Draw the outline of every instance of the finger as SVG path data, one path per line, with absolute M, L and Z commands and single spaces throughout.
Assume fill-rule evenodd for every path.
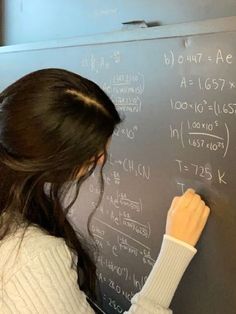
M 204 202 L 200 199 L 202 198 L 197 194 L 195 194 L 190 202 L 190 204 L 188 206 L 188 210 L 191 211 L 195 211 L 193 212 L 197 211 L 197 213 L 199 208 L 200 210 L 200 208 L 203 204 L 201 206 L 201 202 Z M 205 205 L 205 202 L 204 205 L 202 208 L 203 209 Z
M 174 209 L 178 202 L 180 198 L 181 197 L 175 196 L 172 201 L 170 208 L 170 210 Z
M 200 200 L 200 202 L 196 210 L 198 212 L 202 215 L 204 212 L 205 206 L 206 206 L 204 201 L 202 200 Z
M 195 191 L 192 189 L 188 189 L 181 197 L 179 204 L 180 205 L 181 203 L 181 206 L 186 207 L 189 205 L 192 199 L 195 194 Z
M 199 225 L 200 229 L 203 230 L 205 226 L 207 221 L 210 214 L 210 208 L 208 206 L 204 206 L 206 207 L 204 208 L 202 216 L 200 220 Z
M 195 219 L 197 226 L 199 227 L 203 218 L 204 211 L 205 207 L 205 202 L 201 200 L 197 207 L 196 207 L 192 210 L 192 214 Z
M 206 219 L 207 220 L 210 214 L 210 208 L 207 206 L 205 206 L 203 214 L 204 219 Z
M 173 198 L 171 205 L 168 211 L 168 216 L 172 215 L 175 211 L 175 210 L 177 207 L 177 205 L 179 201 L 180 197 L 177 196 Z

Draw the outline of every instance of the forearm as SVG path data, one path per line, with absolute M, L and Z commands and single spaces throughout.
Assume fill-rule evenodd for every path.
M 193 257 L 197 251 L 195 248 L 185 243 L 167 235 L 164 236 L 160 253 L 154 265 L 152 270 L 145 283 L 141 291 L 132 298 L 132 305 L 128 312 L 124 312 L 127 314 L 135 313 L 136 314 L 147 313 L 163 314 L 172 313 L 169 306 L 180 281 L 185 271 Z

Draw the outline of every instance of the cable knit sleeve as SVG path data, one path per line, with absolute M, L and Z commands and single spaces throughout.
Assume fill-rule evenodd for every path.
M 164 236 L 160 253 L 141 291 L 134 296 L 131 301 L 132 305 L 126 314 L 171 314 L 172 312 L 169 308 L 170 303 L 181 279 L 187 267 L 195 254 L 198 251 L 193 247 L 168 235 L 164 235 Z
M 85 294 L 80 290 L 77 284 L 77 275 L 75 270 L 70 268 L 71 260 L 71 256 L 68 249 L 64 243 L 62 243 L 42 251 L 14 274 L 5 285 L 3 292 L 3 313 L 6 314 L 67 314 L 74 314 L 83 313 L 90 314 L 94 313 L 93 311 L 87 302 Z

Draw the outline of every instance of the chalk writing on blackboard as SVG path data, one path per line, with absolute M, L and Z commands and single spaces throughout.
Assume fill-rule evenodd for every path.
M 169 50 L 169 52 L 168 53 L 164 53 L 164 64 L 168 66 L 172 67 L 175 65 L 191 64 L 195 64 L 208 63 L 206 62 L 217 64 L 232 64 L 233 60 L 232 61 L 233 57 L 231 53 L 225 52 L 220 49 L 218 49 L 215 53 L 215 54 L 210 55 L 202 52 L 198 52 L 193 54 L 180 54 L 176 55 L 173 50 Z

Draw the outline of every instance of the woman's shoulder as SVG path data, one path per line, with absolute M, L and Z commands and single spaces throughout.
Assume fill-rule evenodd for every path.
M 33 258 L 34 254 L 38 251 L 43 249 L 44 250 L 53 246 L 58 245 L 65 244 L 65 240 L 63 238 L 57 237 L 51 235 L 46 231 L 42 229 L 36 225 L 31 225 L 26 228 L 24 226 L 18 227 L 15 231 L 11 233 L 6 235 L 4 239 L 0 241 L 0 251 L 7 251 L 20 244 L 21 251 L 28 254 Z
M 16 231 L 11 234 L 7 235 L 0 243 L 0 254 L 2 258 L 0 260 L 0 274 L 10 278 L 13 274 L 26 265 L 30 263 L 36 258 L 40 256 L 43 257 L 48 250 L 50 252 L 59 251 L 64 255 L 64 258 L 71 262 L 72 254 L 68 248 L 66 244 L 64 239 L 50 235 L 45 231 L 36 225 L 30 225 L 25 231 L 24 227 L 19 227 Z

